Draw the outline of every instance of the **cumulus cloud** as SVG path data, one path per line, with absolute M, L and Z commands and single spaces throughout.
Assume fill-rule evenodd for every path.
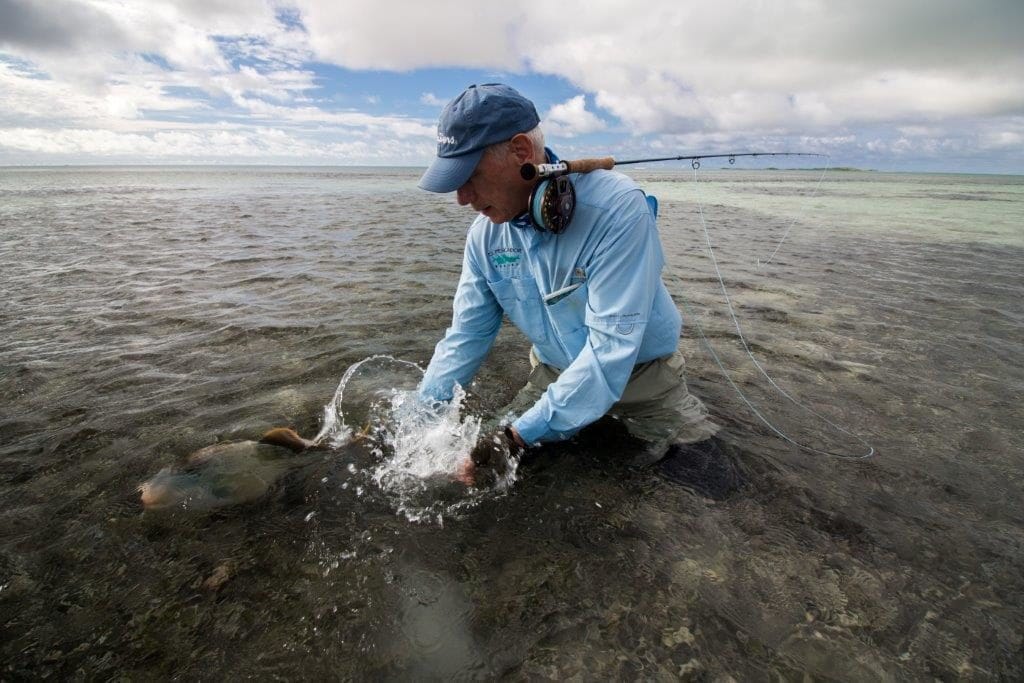
M 296 0 L 311 46 L 322 60 L 356 69 L 408 70 L 431 67 L 469 66 L 479 68 L 517 71 L 525 68 L 526 31 L 534 20 L 528 14 L 528 7 L 520 8 L 517 3 L 484 3 L 461 0 L 436 0 L 432 2 L 409 2 L 405 0 L 378 0 L 371 3 L 350 1 Z
M 812 1 L 752 6 L 667 2 L 645 6 L 645 19 L 625 22 L 611 5 L 597 5 L 582 26 L 570 24 L 561 39 L 551 32 L 552 48 L 539 53 L 532 66 L 541 71 L 562 73 L 586 91 L 598 93 L 598 102 L 638 132 L 759 129 L 772 130 L 856 124 L 865 121 L 971 114 L 994 115 L 1024 110 L 1024 57 L 1021 34 L 1007 25 L 1024 25 L 1024 3 L 995 3 L 997 11 L 979 12 L 977 6 L 955 2 L 899 3 L 899 8 L 872 1 L 843 6 Z M 612 49 L 615 43 L 630 49 Z
M 405 138 L 431 138 L 437 135 L 434 123 L 398 116 L 378 116 L 357 112 L 327 112 L 315 107 L 285 107 L 268 103 L 261 100 L 245 101 L 248 116 L 253 119 L 316 125 L 320 127 L 331 126 L 350 129 L 392 137 Z M 349 130 L 345 135 L 351 135 L 353 131 Z
M 48 76 L 92 94 L 114 82 L 152 78 L 157 65 L 202 89 L 212 77 L 230 77 L 237 72 L 230 61 L 232 56 L 244 56 L 252 60 L 264 60 L 269 69 L 280 71 L 295 67 L 311 55 L 301 31 L 291 30 L 279 22 L 273 5 L 268 2 L 244 2 L 240 0 L 213 0 L 193 3 L 179 0 L 149 0 L 145 3 L 124 3 L 113 0 L 0 0 L 0 20 L 0 27 L 0 50 L 27 60 Z
M 80 47 L 101 44 L 124 44 L 127 40 L 120 26 L 106 13 L 88 5 L 74 0 L 52 0 L 46 4 L 23 0 L 0 0 L 0 48 L 63 53 L 75 53 Z
M 421 103 L 429 106 L 444 107 L 447 103 L 447 101 L 438 97 L 434 93 L 426 92 L 421 95 L 420 100 Z
M 419 3 L 391 0 L 153 0 L 137 4 L 114 0 L 0 0 L 0 144 L 6 149 L 50 149 L 24 131 L 66 130 L 65 143 L 84 154 L 135 142 L 148 155 L 159 149 L 192 149 L 190 140 L 247 158 L 261 147 L 244 129 L 284 132 L 297 149 L 323 149 L 325 137 L 311 143 L 307 132 L 317 126 L 344 134 L 344 140 L 376 141 L 379 150 L 397 143 L 395 162 L 419 148 L 428 159 L 434 121 L 342 111 L 319 97 L 318 63 L 353 69 L 404 71 L 450 67 L 509 75 L 548 74 L 571 87 L 544 115 L 548 132 L 576 145 L 587 134 L 625 131 L 622 146 L 649 149 L 689 142 L 695 146 L 840 141 L 834 144 L 860 153 L 937 154 L 951 147 L 1010 151 L 1020 138 L 1024 103 L 1024 3 L 1014 0 L 967 3 L 957 0 L 870 0 L 838 4 L 824 0 L 787 0 L 717 4 L 678 0 L 649 0 L 640 12 L 627 10 L 618 0 L 563 0 L 555 11 L 547 0 L 492 4 L 455 0 Z M 217 138 L 201 125 L 217 115 L 230 123 L 233 136 Z M 425 91 L 418 102 L 440 108 L 447 98 Z M 171 138 L 156 137 L 192 120 L 194 139 L 177 129 Z M 360 101 L 386 107 L 373 101 L 374 93 L 359 93 Z
M 542 120 L 545 132 L 553 136 L 572 137 L 603 130 L 607 127 L 606 123 L 593 113 L 587 110 L 584 95 L 578 95 L 562 103 L 552 106 Z
M 188 111 L 196 108 L 195 102 L 168 95 L 163 88 L 164 83 L 159 79 L 111 83 L 98 92 L 87 92 L 72 84 L 46 77 L 31 69 L 13 64 L 0 62 L 0 93 L 3 93 L 4 107 L 0 108 L 0 141 L 3 137 L 2 127 L 29 124 L 53 128 L 66 125 L 82 125 L 102 127 L 116 127 L 125 120 L 138 118 L 140 111 L 161 112 Z
M 294 22 L 282 21 L 276 4 L 243 0 L 152 0 L 144 5 L 128 5 L 112 0 L 0 0 L 0 91 L 5 105 L 0 111 L 0 159 L 75 159 L 166 158 L 199 160 L 246 159 L 333 159 L 336 163 L 387 161 L 386 152 L 395 160 L 417 161 L 427 156 L 433 125 L 401 116 L 373 116 L 356 112 L 333 112 L 312 105 L 310 95 L 320 88 L 313 72 L 305 66 L 313 56 L 304 29 Z M 221 123 L 201 123 L 217 115 Z
M 219 127 L 137 133 L 90 129 L 7 129 L 0 138 L 0 148 L 7 148 L 14 157 L 23 152 L 27 157 L 43 154 L 58 162 L 86 157 L 149 162 L 207 163 L 233 161 L 269 161 L 279 163 L 308 163 L 312 161 L 331 164 L 344 163 L 357 159 L 364 163 L 392 163 L 396 159 L 411 163 L 425 155 L 424 146 L 385 140 L 306 136 L 278 128 L 247 126 L 243 128 Z
M 525 0 L 513 6 L 454 2 L 424 3 L 411 10 L 401 2 L 356 3 L 299 1 L 313 48 L 322 59 L 353 68 L 408 69 L 447 65 L 516 71 L 526 69 L 567 78 L 637 133 L 730 130 L 757 127 L 766 131 L 851 124 L 882 119 L 940 118 L 950 114 L 996 115 L 1024 110 L 1024 43 L 1019 27 L 1024 25 L 1024 4 L 1016 0 L 992 1 L 981 6 L 956 0 L 911 0 L 894 5 L 884 0 L 839 5 L 821 0 L 722 4 L 653 0 L 641 12 L 630 12 L 612 0 L 565 0 L 557 10 L 567 21 L 552 21 L 549 2 Z

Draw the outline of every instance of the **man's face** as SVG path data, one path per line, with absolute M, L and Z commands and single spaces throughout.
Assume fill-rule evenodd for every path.
M 471 205 L 473 209 L 484 215 L 494 223 L 502 223 L 510 220 L 526 211 L 531 188 L 531 184 L 522 179 L 519 171 L 521 164 L 515 153 L 506 153 L 502 150 L 496 153 L 484 153 L 471 178 L 457 190 L 457 200 L 460 205 Z

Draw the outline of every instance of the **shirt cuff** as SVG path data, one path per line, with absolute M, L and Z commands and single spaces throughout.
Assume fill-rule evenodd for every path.
M 528 412 L 513 422 L 512 425 L 526 444 L 530 446 L 537 444 L 542 436 L 548 432 L 548 427 L 546 422 L 539 416 L 531 416 Z
M 420 400 L 427 403 L 436 402 L 448 402 L 453 398 L 451 389 L 447 392 L 440 391 L 440 387 L 434 383 L 427 384 L 426 381 L 419 386 L 417 392 Z

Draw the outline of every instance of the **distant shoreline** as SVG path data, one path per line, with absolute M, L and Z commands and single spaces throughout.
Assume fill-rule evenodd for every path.
M 425 171 L 425 166 L 394 165 L 300 164 L 276 164 L 272 163 L 256 164 L 190 163 L 83 163 L 79 164 L 0 164 L 0 171 L 63 170 L 95 170 L 136 169 L 150 171 L 177 169 L 188 169 L 204 172 L 222 170 L 259 170 L 274 169 L 300 171 L 329 170 L 337 171 L 352 170 Z M 849 173 L 858 173 L 940 175 L 971 175 L 1017 177 L 1024 177 L 1024 171 L 1012 172 L 948 170 L 885 170 L 848 166 L 783 168 L 777 167 L 753 168 L 740 168 L 733 166 L 707 167 L 703 170 L 716 171 L 762 172 L 820 172 L 825 171 Z M 622 171 L 667 172 L 689 171 L 689 164 L 672 165 L 660 164 L 633 166 Z

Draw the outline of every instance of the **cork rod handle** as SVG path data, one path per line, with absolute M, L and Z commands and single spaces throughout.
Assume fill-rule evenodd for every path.
M 595 158 L 566 161 L 570 173 L 587 173 L 599 169 L 610 170 L 615 166 L 615 161 L 613 157 L 605 157 L 601 158 Z

